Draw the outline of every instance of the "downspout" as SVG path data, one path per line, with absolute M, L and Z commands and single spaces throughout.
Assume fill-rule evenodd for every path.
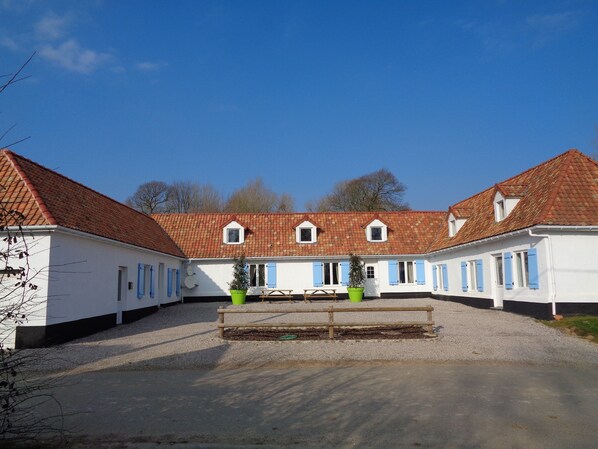
M 556 314 L 556 283 L 554 273 L 553 255 L 552 248 L 551 240 L 549 234 L 533 234 L 532 228 L 527 231 L 531 237 L 546 238 L 547 242 L 549 264 L 549 268 L 547 271 L 550 277 L 550 287 L 551 291 L 549 296 L 552 304 L 552 316 L 554 317 Z

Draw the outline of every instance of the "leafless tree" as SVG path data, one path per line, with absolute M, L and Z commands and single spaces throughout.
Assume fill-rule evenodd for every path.
M 169 187 L 166 183 L 159 181 L 151 181 L 140 185 L 134 194 L 125 201 L 126 204 L 143 213 L 148 214 L 163 212 L 165 211 L 165 206 L 168 200 Z
M 381 169 L 372 173 L 353 179 L 342 181 L 335 185 L 332 192 L 319 200 L 313 205 L 309 205 L 308 209 L 316 211 L 387 211 L 408 210 L 409 206 L 403 199 L 406 188 L 392 173 L 385 169 Z
M 168 198 L 164 208 L 166 212 L 175 213 L 214 212 L 218 212 L 222 210 L 222 200 L 219 192 L 210 185 L 206 184 L 199 184 L 187 181 L 177 181 L 170 185 L 168 189 Z
M 232 193 L 228 199 L 224 208 L 225 212 L 240 213 L 280 212 L 289 212 L 293 210 L 294 204 L 292 197 L 287 194 L 278 194 L 266 187 L 261 179 L 257 178 L 246 185 Z

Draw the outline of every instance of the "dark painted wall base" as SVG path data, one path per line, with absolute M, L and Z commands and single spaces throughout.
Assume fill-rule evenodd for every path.
M 534 318 L 546 320 L 552 319 L 552 315 L 551 304 L 546 304 L 503 300 L 503 310 L 509 312 L 530 316 Z
M 160 307 L 168 307 L 180 304 L 183 302 L 181 301 L 178 301 L 174 302 L 164 303 L 160 304 Z
M 471 307 L 483 309 L 490 309 L 494 304 L 493 299 L 481 298 L 443 295 L 436 294 L 432 294 L 428 296 L 438 300 L 446 300 L 463 304 Z
M 89 335 L 116 326 L 116 314 L 109 314 L 100 316 L 62 323 L 46 326 L 21 326 L 16 328 L 15 343 L 15 347 L 18 349 L 42 347 L 63 343 L 71 340 Z
M 422 292 L 406 293 L 400 292 L 402 293 L 381 293 L 381 298 L 397 298 L 401 299 L 418 298 L 427 298 L 431 297 L 431 293 L 429 292 Z
M 159 307 L 157 305 L 144 308 L 127 311 L 123 311 L 122 318 L 123 324 L 132 322 L 140 319 L 156 312 L 157 312 Z
M 598 315 L 598 303 L 557 303 L 556 308 L 557 314 L 568 315 Z

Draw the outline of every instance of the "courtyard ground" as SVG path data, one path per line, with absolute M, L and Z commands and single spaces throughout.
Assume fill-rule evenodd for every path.
M 529 318 L 496 311 L 474 309 L 460 304 L 426 299 L 367 301 L 361 305 L 433 305 L 438 338 L 430 340 L 231 342 L 218 339 L 216 309 L 225 303 L 189 304 L 163 309 L 153 316 L 48 350 L 53 362 L 46 368 L 63 373 L 62 384 L 55 393 L 63 408 L 71 448 L 147 449 L 152 448 L 380 448 L 593 448 L 598 438 L 598 345 L 549 327 Z M 247 304 L 246 308 L 304 307 L 302 303 L 284 304 Z M 239 318 L 248 320 L 301 319 L 297 317 L 270 317 L 266 315 Z M 308 307 L 328 307 L 330 303 L 316 303 Z

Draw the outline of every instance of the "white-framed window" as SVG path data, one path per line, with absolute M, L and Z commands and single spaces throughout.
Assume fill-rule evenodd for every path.
M 266 287 L 266 264 L 249 264 L 249 287 Z
M 366 278 L 369 279 L 375 279 L 375 270 L 374 266 L 367 266 L 366 269 Z
M 521 251 L 519 252 L 515 252 L 514 256 L 515 264 L 515 270 L 516 286 L 521 288 L 529 286 L 529 274 L 528 255 L 528 251 Z
M 411 284 L 415 283 L 415 263 L 412 261 L 398 261 L 398 284 Z
M 443 265 L 442 264 L 438 264 L 437 266 L 436 264 L 436 275 L 437 281 L 436 283 L 438 287 L 438 290 L 444 290 L 444 284 L 442 270 Z
M 312 243 L 316 243 L 317 239 L 317 227 L 312 223 L 306 220 L 298 225 L 295 229 L 296 229 L 296 242 L 298 243 L 307 244 Z
M 223 242 L 227 244 L 240 244 L 244 242 L 244 227 L 235 221 L 233 221 L 224 227 L 223 232 Z
M 477 261 L 473 260 L 467 262 L 468 285 L 468 290 L 471 291 L 475 291 L 478 289 L 477 276 L 476 266 L 476 262 Z
M 499 255 L 494 255 L 494 260 L 496 281 L 498 286 L 503 286 L 504 284 L 503 269 L 503 258 L 502 254 L 497 254 Z
M 323 274 L 322 278 L 323 282 L 323 285 L 340 285 L 341 281 L 340 272 L 340 264 L 337 262 L 324 262 L 323 265 Z
M 366 228 L 366 237 L 369 242 L 383 242 L 387 241 L 388 234 L 388 230 L 386 225 L 381 221 L 376 219 L 370 222 Z
M 505 205 L 504 200 L 498 200 L 496 203 L 496 221 L 500 221 L 504 220 L 505 216 Z

